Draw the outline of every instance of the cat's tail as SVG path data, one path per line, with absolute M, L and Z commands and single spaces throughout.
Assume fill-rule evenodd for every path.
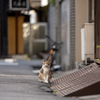
M 52 56 L 53 52 L 53 49 L 51 49 L 49 53 L 50 55 L 48 59 L 48 61 L 52 62 L 51 61 Z

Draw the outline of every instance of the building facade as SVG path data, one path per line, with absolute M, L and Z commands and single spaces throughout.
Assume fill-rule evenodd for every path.
M 60 6 L 59 15 L 62 17 L 59 17 L 60 22 L 61 26 L 60 28 L 61 40 L 64 44 L 63 43 L 61 50 L 62 48 L 61 53 L 61 64 L 62 70 L 70 70 L 76 68 L 78 68 L 80 62 L 82 62 L 81 57 L 81 30 L 84 24 L 87 23 L 91 23 L 90 20 L 91 20 L 90 13 L 92 10 L 92 18 L 94 14 L 94 0 L 59 0 L 59 6 L 60 4 L 59 8 Z M 56 32 L 56 27 L 54 25 L 55 23 L 54 18 L 53 20 L 54 17 L 56 21 L 56 19 L 54 15 L 54 11 L 56 12 L 57 9 L 53 10 L 53 15 L 52 14 L 52 12 L 49 12 L 49 16 L 48 20 L 53 19 L 52 21 L 54 23 L 52 24 L 49 23 L 49 28 L 52 26 L 54 27 L 52 29 L 51 27 L 51 30 L 50 29 L 49 31 L 49 35 L 52 36 L 50 37 L 55 36 Z M 49 6 L 49 11 L 50 11 L 55 7 Z M 55 30 L 55 33 L 52 33 L 51 31 L 52 30 Z M 92 23 L 94 23 L 93 20 Z M 50 15 L 52 15 L 51 17 Z

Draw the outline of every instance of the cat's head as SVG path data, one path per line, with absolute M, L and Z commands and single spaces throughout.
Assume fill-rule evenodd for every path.
M 50 60 L 46 60 L 46 62 L 43 58 L 42 62 L 43 60 L 43 66 L 46 67 L 50 67 Z

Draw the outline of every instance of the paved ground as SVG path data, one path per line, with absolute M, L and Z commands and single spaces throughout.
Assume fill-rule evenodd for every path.
M 38 80 L 38 76 L 31 71 L 33 71 L 32 62 L 31 63 L 23 61 L 19 61 L 19 63 L 14 65 L 15 64 L 11 64 L 7 65 L 7 63 L 5 64 L 1 60 L 0 71 L 0 100 L 59 100 L 63 99 L 61 100 L 66 100 L 66 98 L 61 98 L 57 97 L 52 94 L 52 90 L 48 87 L 50 87 L 50 84 L 40 83 Z M 67 98 L 67 100 L 74 100 L 71 98 Z M 73 99 L 76 100 L 80 100 L 78 99 Z M 36 61 L 35 63 L 37 63 Z
M 0 100 L 73 100 L 72 98 L 63 98 L 57 97 L 53 95 L 51 90 L 49 88 L 49 83 L 48 85 L 43 83 L 38 82 L 37 77 L 38 76 L 31 76 L 27 75 L 29 76 L 25 75 L 23 76 L 21 75 L 0 75 Z M 80 100 L 76 98 L 77 99 L 73 99 L 76 100 Z
M 26 63 L 26 65 L 24 62 L 24 64 L 20 62 L 20 65 L 0 65 L 0 100 L 93 100 L 97 99 L 99 100 L 96 95 L 95 99 L 87 98 L 85 97 L 81 98 L 69 97 L 71 98 L 66 97 L 62 97 L 62 98 L 55 96 L 53 94 L 49 87 L 50 87 L 50 84 L 41 83 L 38 81 L 38 77 L 35 73 L 34 75 L 32 71 L 33 70 L 32 66 L 31 66 Z

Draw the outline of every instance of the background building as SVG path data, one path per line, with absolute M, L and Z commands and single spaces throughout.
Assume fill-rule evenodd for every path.
M 38 23 L 38 25 L 40 25 L 37 32 L 35 33 L 39 33 L 41 30 L 44 35 L 44 30 L 40 24 L 43 23 L 47 24 L 47 12 L 48 8 L 47 4 L 48 4 L 47 0 L 44 0 L 47 2 L 45 2 L 42 0 L 27 0 L 21 1 L 4 0 L 0 0 L 0 56 L 5 57 L 6 55 L 6 57 L 10 56 L 15 55 L 31 54 L 31 50 L 32 52 L 35 47 L 36 49 L 36 45 L 33 49 L 32 46 L 34 41 L 29 41 L 31 36 L 33 36 L 30 34 L 34 34 L 33 31 L 36 31 L 36 29 L 32 28 L 36 26 L 32 25 Z M 44 48 L 43 47 L 44 45 L 45 44 L 39 49 L 44 50 Z M 25 7 L 22 5 L 26 4 L 26 6 Z M 26 44 L 26 40 L 29 40 L 27 42 Z M 29 43 L 31 42 L 32 42 L 33 43 Z M 28 47 L 27 45 L 28 43 Z M 14 5 L 11 5 L 12 4 Z M 47 25 L 46 26 L 47 28 Z M 27 39 L 26 38 L 27 36 Z
M 59 24 L 58 29 L 59 27 L 59 32 L 60 34 L 58 34 L 61 39 L 61 42 L 62 40 L 64 44 L 62 45 L 61 56 L 61 61 L 62 69 L 64 70 L 68 70 L 76 68 L 78 68 L 80 62 L 82 62 L 81 55 L 82 55 L 81 48 L 81 30 L 85 23 L 93 23 L 94 21 L 94 0 L 82 0 L 84 1 L 76 0 L 59 0 L 58 4 L 59 9 L 54 9 L 56 8 L 56 4 L 55 6 L 49 5 L 49 18 L 48 16 L 49 24 L 49 34 L 53 39 L 57 40 L 56 33 L 56 21 L 58 21 Z M 56 16 L 56 12 L 58 12 L 58 17 Z M 57 18 L 58 20 L 56 20 Z M 60 36 L 61 35 L 61 38 Z

